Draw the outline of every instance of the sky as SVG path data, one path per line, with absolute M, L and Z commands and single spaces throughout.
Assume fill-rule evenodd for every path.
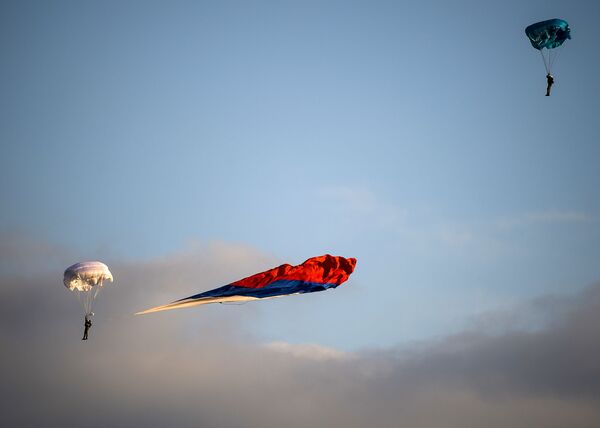
M 598 426 L 599 339 L 589 325 L 597 325 L 600 241 L 600 84 L 596 29 L 600 7 L 596 1 L 168 1 L 4 1 L 0 2 L 0 291 L 3 367 L 14 367 L 0 391 L 13 401 L 0 407 L 14 423 L 64 425 L 71 412 L 93 426 L 159 425 L 179 414 L 182 427 L 200 418 L 206 426 L 280 426 L 291 419 L 299 426 L 365 426 L 394 426 L 400 416 L 407 426 L 463 426 L 485 420 L 492 426 Z M 299 264 L 310 257 L 326 253 L 359 259 L 351 280 L 332 291 L 236 306 L 215 305 L 139 317 L 134 312 L 216 287 L 283 263 Z M 82 309 L 62 285 L 63 269 L 80 260 L 103 260 L 116 278 L 98 297 L 90 342 L 80 343 Z M 551 17 L 567 19 L 572 31 L 552 71 L 557 81 L 547 98 L 544 62 L 525 37 L 525 26 Z M 62 392 L 25 419 L 12 409 L 54 390 Z M 270 415 L 261 414 L 259 397 L 246 398 L 255 389 L 280 405 Z M 227 412 L 228 399 L 241 403 L 237 416 Z M 80 397 L 92 388 L 94 409 Z M 69 410 L 65 400 L 83 410 Z

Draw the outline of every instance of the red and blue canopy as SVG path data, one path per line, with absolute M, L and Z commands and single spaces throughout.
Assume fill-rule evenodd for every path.
M 356 259 L 328 255 L 324 255 L 308 259 L 300 265 L 294 266 L 287 264 L 262 272 L 215 289 L 184 298 L 168 304 L 148 309 L 136 314 L 143 314 L 165 310 L 187 307 L 211 303 L 240 302 L 261 299 L 280 297 L 293 294 L 311 293 L 337 287 L 348 279 L 352 273 L 356 264 Z

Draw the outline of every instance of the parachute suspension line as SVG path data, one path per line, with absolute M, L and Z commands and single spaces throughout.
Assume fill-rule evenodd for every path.
M 549 69 L 552 70 L 552 68 L 558 57 L 562 51 L 564 45 L 560 45 L 559 47 L 553 49 L 556 51 L 552 59 L 550 60 L 549 65 Z
M 544 63 L 545 69 L 548 75 L 550 73 L 550 69 L 549 68 L 548 63 L 545 56 L 544 57 L 543 49 L 540 49 L 539 51 L 542 57 Z
M 103 281 L 99 280 L 97 284 L 90 290 L 86 292 L 85 297 L 85 302 L 84 307 L 86 316 L 92 314 L 92 306 L 93 302 L 99 293 L 100 290 L 103 285 Z
M 101 287 L 103 286 L 103 281 L 101 280 L 103 279 L 99 280 L 95 288 L 96 288 L 94 294 L 93 298 L 94 300 L 97 296 L 99 292 Z
M 90 290 L 86 296 L 87 303 L 86 308 L 86 315 L 91 314 L 91 310 L 93 298 L 91 290 Z
M 557 48 L 555 48 L 551 50 L 548 50 L 548 68 L 550 74 L 552 71 L 552 67 L 555 57 L 556 53 L 553 51 Z
M 85 291 L 77 290 L 76 292 L 78 300 L 79 300 L 82 305 L 84 309 L 85 315 L 87 315 L 91 314 L 91 309 L 93 297 L 91 290 Z
M 80 293 L 82 294 L 83 304 L 85 315 L 87 315 L 89 311 L 89 299 L 90 291 L 81 291 Z
M 76 293 L 78 300 L 80 303 L 84 308 L 85 311 L 85 304 L 83 300 L 82 301 L 81 291 L 77 290 L 76 289 Z
M 552 74 L 552 69 L 558 57 L 562 50 L 563 44 L 553 49 L 549 49 L 545 48 L 539 50 L 542 57 L 547 74 Z M 547 51 L 547 55 L 544 55 L 543 51 L 544 49 Z
M 86 315 L 90 315 L 92 312 L 92 306 L 93 302 L 99 293 L 101 287 L 102 287 L 103 283 L 101 280 L 95 287 L 89 290 L 85 291 L 80 290 L 76 290 L 76 294 L 79 301 L 83 307 Z
M 88 307 L 87 300 L 87 294 L 85 294 L 86 292 L 79 290 L 76 291 L 77 297 L 87 315 L 87 305 Z

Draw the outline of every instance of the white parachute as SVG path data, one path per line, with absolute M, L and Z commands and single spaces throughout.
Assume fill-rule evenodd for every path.
M 63 283 L 69 290 L 77 293 L 78 298 L 82 304 L 84 308 L 86 316 L 93 315 L 92 310 L 92 305 L 94 300 L 103 286 L 104 281 L 108 281 L 113 282 L 113 277 L 107 266 L 103 263 L 96 261 L 90 261 L 77 263 L 67 268 L 64 273 Z

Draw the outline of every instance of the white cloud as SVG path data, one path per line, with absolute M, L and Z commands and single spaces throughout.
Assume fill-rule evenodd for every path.
M 595 217 L 588 213 L 579 211 L 568 211 L 548 210 L 546 211 L 529 212 L 519 215 L 507 216 L 499 218 L 495 223 L 499 228 L 508 229 L 538 224 L 574 223 L 581 223 L 592 222 L 596 220 Z
M 264 347 L 269 350 L 278 353 L 290 355 L 296 358 L 301 358 L 320 361 L 329 360 L 339 360 L 351 358 L 352 354 L 334 348 L 316 344 L 293 344 L 281 341 L 276 341 L 265 344 Z
M 316 343 L 292 344 L 284 341 L 262 344 L 248 332 L 254 314 L 245 307 L 225 311 L 220 305 L 203 311 L 174 311 L 141 318 L 129 315 L 147 301 L 162 300 L 165 286 L 171 293 L 211 282 L 216 278 L 231 275 L 232 264 L 240 260 L 246 269 L 258 269 L 269 257 L 252 248 L 224 243 L 205 246 L 199 245 L 175 255 L 148 262 L 115 263 L 113 271 L 118 287 L 101 297 L 104 303 L 86 344 L 80 340 L 81 327 L 75 301 L 53 275 L 40 274 L 34 279 L 0 273 L 0 366 L 5 368 L 0 386 L 0 408 L 5 424 L 17 426 L 190 426 L 229 428 L 380 427 L 401 425 L 407 428 L 429 426 L 477 426 L 484 420 L 487 427 L 594 427 L 600 424 L 600 338 L 597 333 L 600 313 L 600 286 L 591 287 L 577 296 L 535 302 L 536 310 L 546 311 L 549 321 L 524 331 L 518 325 L 490 335 L 488 325 L 414 347 L 378 349 L 348 353 Z M 493 317 L 484 321 L 498 323 Z
M 397 229 L 404 228 L 406 219 L 408 214 L 406 210 L 392 204 L 387 203 L 380 198 L 372 191 L 364 186 L 358 186 L 338 185 L 336 186 L 327 186 L 320 189 L 319 194 L 321 198 L 343 211 L 346 217 L 354 217 L 362 224 L 369 224 L 373 226 L 386 228 Z

